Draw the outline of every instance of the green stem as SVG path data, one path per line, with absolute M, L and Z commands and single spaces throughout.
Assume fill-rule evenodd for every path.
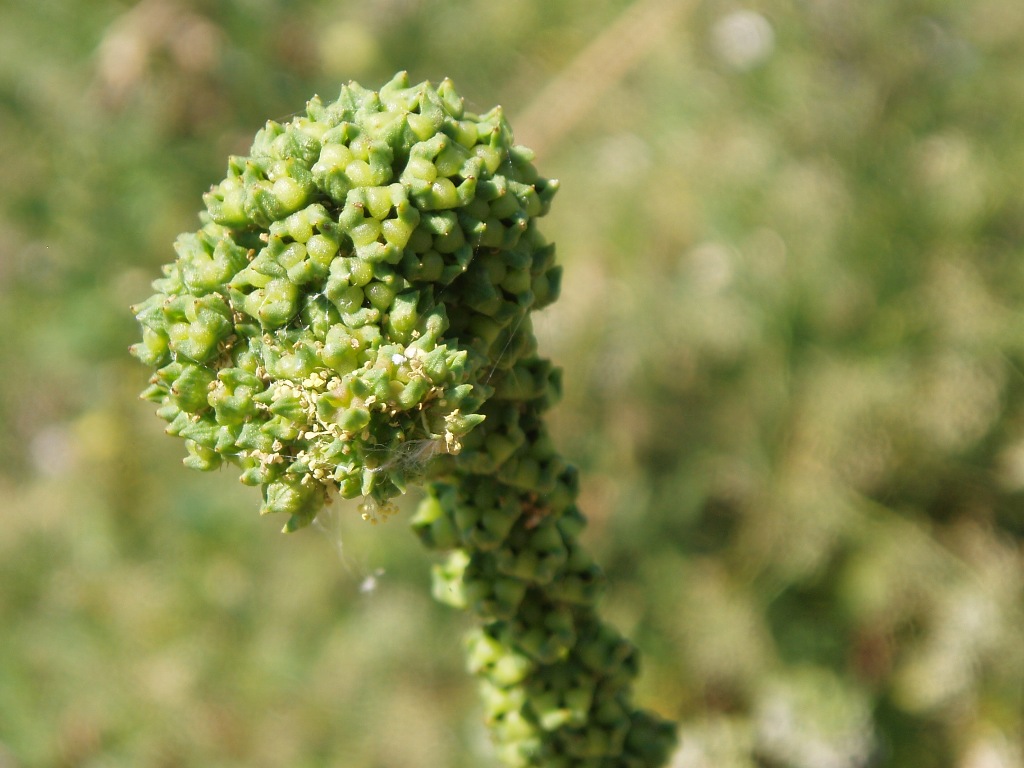
M 445 564 L 434 568 L 434 595 L 439 601 L 473 612 L 481 624 L 468 638 L 469 669 L 480 678 L 487 719 L 501 758 L 510 766 L 652 768 L 663 764 L 674 742 L 674 725 L 634 707 L 630 692 L 640 664 L 637 649 L 598 616 L 597 603 L 603 589 L 603 574 L 578 541 L 585 521 L 575 503 L 578 493 L 577 472 L 554 451 L 541 416 L 558 394 L 558 378 L 545 361 L 534 358 L 511 368 L 493 383 L 499 391 L 508 390 L 507 377 L 529 377 L 541 391 L 538 396 L 489 401 L 481 410 L 488 418 L 467 438 L 463 453 L 472 459 L 452 461 L 443 479 L 431 483 L 412 526 L 429 548 L 451 551 Z

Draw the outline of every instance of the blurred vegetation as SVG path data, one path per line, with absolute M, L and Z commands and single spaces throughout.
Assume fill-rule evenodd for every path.
M 147 375 L 124 351 L 138 334 L 126 306 L 146 295 L 178 232 L 194 228 L 201 195 L 267 117 L 284 118 L 351 77 L 374 87 L 402 68 L 415 79 L 452 77 L 475 109 L 502 103 L 544 172 L 564 185 L 544 229 L 566 266 L 563 299 L 537 320 L 543 350 L 566 368 L 566 400 L 553 414 L 562 449 L 582 466 L 588 541 L 611 576 L 606 611 L 646 651 L 640 701 L 684 723 L 674 768 L 1009 768 L 1024 764 L 1024 343 L 1024 191 L 1018 180 L 1024 163 L 1024 6 L 1011 0 L 763 1 L 570 0 L 310 2 L 4 0 L 0 43 L 0 426 L 0 766 L 484 766 L 490 754 L 458 643 L 462 619 L 428 599 L 429 560 L 400 521 L 372 528 L 342 507 L 316 531 L 281 537 L 277 521 L 258 520 L 252 489 L 180 467 L 181 450 L 138 396 Z

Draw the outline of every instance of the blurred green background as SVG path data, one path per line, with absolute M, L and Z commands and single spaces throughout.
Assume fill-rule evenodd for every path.
M 316 92 L 330 99 L 348 78 L 376 87 L 402 68 L 415 80 L 452 77 L 474 111 L 501 103 L 544 174 L 563 181 L 545 230 L 566 268 L 562 299 L 537 319 L 542 349 L 566 369 L 566 400 L 551 414 L 560 446 L 582 468 L 588 543 L 610 574 L 606 614 L 645 650 L 639 701 L 683 723 L 673 768 L 1008 768 L 1024 765 L 1024 192 L 1024 4 L 1015 1 L 676 0 L 365 0 L 361 2 L 0 0 L 0 766 L 345 766 L 349 768 L 455 768 L 493 764 L 458 640 L 467 620 L 429 600 L 429 560 L 400 519 L 373 528 L 342 506 L 316 530 L 285 537 L 230 472 L 204 476 L 181 467 L 183 447 L 137 397 L 149 374 L 125 353 L 137 332 L 127 306 L 145 297 L 178 232 L 195 228 L 202 195 L 267 118 L 288 119 Z

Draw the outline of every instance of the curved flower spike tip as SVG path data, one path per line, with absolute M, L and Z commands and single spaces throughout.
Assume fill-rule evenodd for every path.
M 263 513 L 286 513 L 288 532 L 309 524 L 332 495 L 362 499 L 362 516 L 375 521 L 394 512 L 393 500 L 413 481 L 428 486 L 412 525 L 426 546 L 449 552 L 447 562 L 434 568 L 434 593 L 438 600 L 476 613 L 481 628 L 469 638 L 469 667 L 479 678 L 499 756 L 507 765 L 553 768 L 651 768 L 663 764 L 674 741 L 674 726 L 630 704 L 639 657 L 634 647 L 596 616 L 602 573 L 578 543 L 584 520 L 576 506 L 577 474 L 554 449 L 542 415 L 560 396 L 560 372 L 538 354 L 529 314 L 558 297 L 561 271 L 534 222 L 547 211 L 558 184 L 537 174 L 531 151 L 516 145 L 500 107 L 479 116 L 466 111 L 451 82 L 411 84 L 401 72 L 376 93 L 350 82 L 333 103 L 311 99 L 304 115 L 284 125 L 271 121 L 258 133 L 248 157 L 230 157 L 227 177 L 206 194 L 200 230 L 180 236 L 154 296 L 134 307 L 143 335 L 131 352 L 156 371 L 142 397 L 157 403 L 170 433 L 185 438 L 190 467 L 209 471 L 227 461 L 240 467 L 242 482 L 263 487 Z
M 170 433 L 185 438 L 189 467 L 209 470 L 226 461 L 240 466 L 242 483 L 263 486 L 263 512 L 287 513 L 289 531 L 309 523 L 330 496 L 366 497 L 370 516 L 388 513 L 393 498 L 425 470 L 424 456 L 458 455 L 464 438 L 485 418 L 478 410 L 502 380 L 495 370 L 529 339 L 525 313 L 554 299 L 560 273 L 532 221 L 545 213 L 558 184 L 536 174 L 528 151 L 515 145 L 500 107 L 480 116 L 466 112 L 451 83 L 410 85 L 402 72 L 376 93 L 350 82 L 333 103 L 312 98 L 304 115 L 284 125 L 270 121 L 257 135 L 248 156 L 229 158 L 227 177 L 205 195 L 200 229 L 177 238 L 177 258 L 153 285 L 156 294 L 133 308 L 144 335 L 131 352 L 156 371 L 143 397 L 157 403 Z

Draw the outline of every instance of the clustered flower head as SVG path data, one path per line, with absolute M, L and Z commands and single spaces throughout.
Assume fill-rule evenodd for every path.
M 166 266 L 153 296 L 133 308 L 144 335 L 131 352 L 156 371 L 143 397 L 157 403 L 170 433 L 184 438 L 190 467 L 210 471 L 226 461 L 240 466 L 242 482 L 263 487 L 263 513 L 287 513 L 286 531 L 308 524 L 331 495 L 364 499 L 364 515 L 374 519 L 393 510 L 393 499 L 424 469 L 424 457 L 459 454 L 463 438 L 484 419 L 478 408 L 493 392 L 489 382 L 522 326 L 526 311 L 554 300 L 560 279 L 551 248 L 540 238 L 531 221 L 546 212 L 558 184 L 538 176 L 529 151 L 516 145 L 500 107 L 480 116 L 466 111 L 451 83 L 411 85 L 402 72 L 376 93 L 350 82 L 332 104 L 313 98 L 303 115 L 286 124 L 270 121 L 257 135 L 248 156 L 230 158 L 227 177 L 205 194 L 200 230 L 181 235 L 175 245 L 178 260 Z
M 555 450 L 543 414 L 560 397 L 560 372 L 538 355 L 529 312 L 556 299 L 561 273 L 534 220 L 546 212 L 557 185 L 537 175 L 530 151 L 516 146 L 499 107 L 481 116 L 468 113 L 449 82 L 410 86 L 403 72 L 376 93 L 349 83 L 334 104 L 312 99 L 305 114 L 286 125 L 271 122 L 258 134 L 249 156 L 230 159 L 228 177 L 208 193 L 200 231 L 181 236 L 154 296 L 134 308 L 144 332 L 133 353 L 157 370 L 144 396 L 157 403 L 170 433 L 186 438 L 189 466 L 210 470 L 228 461 L 241 467 L 243 482 L 263 487 L 263 511 L 288 513 L 287 531 L 309 523 L 331 495 L 363 499 L 364 517 L 386 516 L 409 481 L 426 481 L 427 492 L 412 522 L 424 544 L 449 555 L 433 572 L 436 599 L 474 613 L 481 623 L 468 642 L 469 668 L 480 678 L 485 710 L 501 760 L 517 768 L 653 768 L 663 764 L 674 740 L 673 725 L 632 705 L 631 688 L 639 667 L 637 649 L 596 615 L 604 577 L 578 541 L 585 520 L 577 508 L 578 474 Z

